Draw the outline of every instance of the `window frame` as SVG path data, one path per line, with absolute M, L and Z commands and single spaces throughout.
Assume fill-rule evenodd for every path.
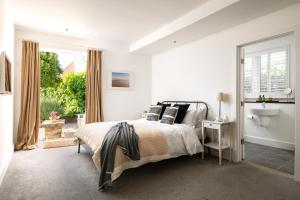
M 286 59 L 287 79 L 287 88 L 291 88 L 291 46 L 290 44 L 286 44 L 284 45 L 280 45 L 274 48 L 267 48 L 263 50 L 251 52 L 246 53 L 245 56 L 244 60 L 249 57 L 253 58 L 252 59 L 252 60 L 256 60 L 256 64 L 258 65 L 255 75 L 259 76 L 258 80 L 257 87 L 259 91 L 254 91 L 252 90 L 256 87 L 253 87 L 253 77 L 252 78 L 252 85 L 251 83 L 252 92 L 250 93 L 244 92 L 245 98 L 258 98 L 259 95 L 264 95 L 265 97 L 280 98 L 286 98 L 286 95 L 282 92 L 273 92 L 269 91 L 271 84 L 270 79 L 271 81 L 270 74 L 270 64 L 271 60 L 270 59 L 270 55 L 275 52 L 286 51 Z M 265 54 L 269 55 L 268 56 L 268 80 L 267 82 L 268 92 L 261 92 L 261 56 Z M 245 71 L 243 74 L 245 81 Z

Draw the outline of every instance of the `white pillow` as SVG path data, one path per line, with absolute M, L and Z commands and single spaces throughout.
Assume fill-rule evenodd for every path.
M 196 114 L 196 110 L 188 110 L 186 113 L 186 114 L 182 122 L 184 124 L 191 125 L 189 126 L 194 126 L 196 122 L 195 116 Z
M 202 127 L 202 120 L 205 120 L 206 110 L 207 109 L 201 109 L 197 110 L 197 111 L 195 115 L 195 126 L 196 128 L 201 127 Z
M 191 110 L 188 110 L 182 123 L 185 124 L 192 126 L 199 127 L 203 126 L 202 125 L 202 120 L 204 120 L 205 119 L 206 109 L 200 109 L 196 110 L 195 109 Z

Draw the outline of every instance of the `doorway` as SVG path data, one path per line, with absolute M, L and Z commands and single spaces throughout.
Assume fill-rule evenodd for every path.
M 86 53 L 80 52 L 61 50 L 43 49 L 40 53 L 40 67 L 41 71 L 40 82 L 40 108 L 41 124 L 39 132 L 39 140 L 41 145 L 45 148 L 57 147 L 75 145 L 76 140 L 75 133 L 78 128 L 78 116 L 85 114 L 85 103 L 86 81 L 86 69 L 87 57 Z
M 295 85 L 295 56 L 294 35 L 290 33 L 255 42 L 238 47 L 238 52 L 240 59 L 239 79 L 240 85 L 239 91 L 241 103 L 240 108 L 240 132 L 242 152 L 241 153 L 241 158 L 252 163 L 293 175 L 294 174 L 295 144 Z

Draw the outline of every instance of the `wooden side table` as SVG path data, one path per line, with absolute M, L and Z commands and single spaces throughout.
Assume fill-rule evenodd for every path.
M 46 139 L 59 138 L 61 137 L 62 132 L 62 128 L 63 128 L 65 124 L 65 120 L 54 120 L 56 121 L 49 120 L 45 120 L 42 124 L 41 128 L 42 127 L 45 128 L 45 135 Z
M 218 150 L 219 152 L 219 165 L 222 165 L 222 151 L 226 149 L 229 149 L 229 154 L 230 152 L 229 158 L 231 162 L 231 138 L 229 138 L 229 142 L 228 143 L 224 143 L 222 142 L 223 134 L 224 129 L 228 128 L 233 122 L 223 122 L 213 121 L 203 120 L 202 123 L 202 143 L 204 147 L 206 147 Z M 205 134 L 205 130 L 206 128 L 216 130 L 218 131 L 218 142 L 215 142 L 214 139 L 214 133 L 212 133 L 212 141 L 208 143 L 204 143 Z M 202 153 L 202 159 L 204 159 L 204 150 Z

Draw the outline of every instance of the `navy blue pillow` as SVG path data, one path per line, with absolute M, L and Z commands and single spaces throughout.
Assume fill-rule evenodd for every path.
M 172 106 L 177 107 L 178 107 L 178 111 L 175 121 L 175 123 L 181 124 L 183 120 L 190 105 L 191 104 L 175 104 Z
M 161 105 L 162 107 L 161 113 L 160 114 L 159 119 L 161 119 L 166 108 L 167 107 L 171 106 L 171 104 L 166 104 L 159 102 L 158 101 L 157 105 Z

